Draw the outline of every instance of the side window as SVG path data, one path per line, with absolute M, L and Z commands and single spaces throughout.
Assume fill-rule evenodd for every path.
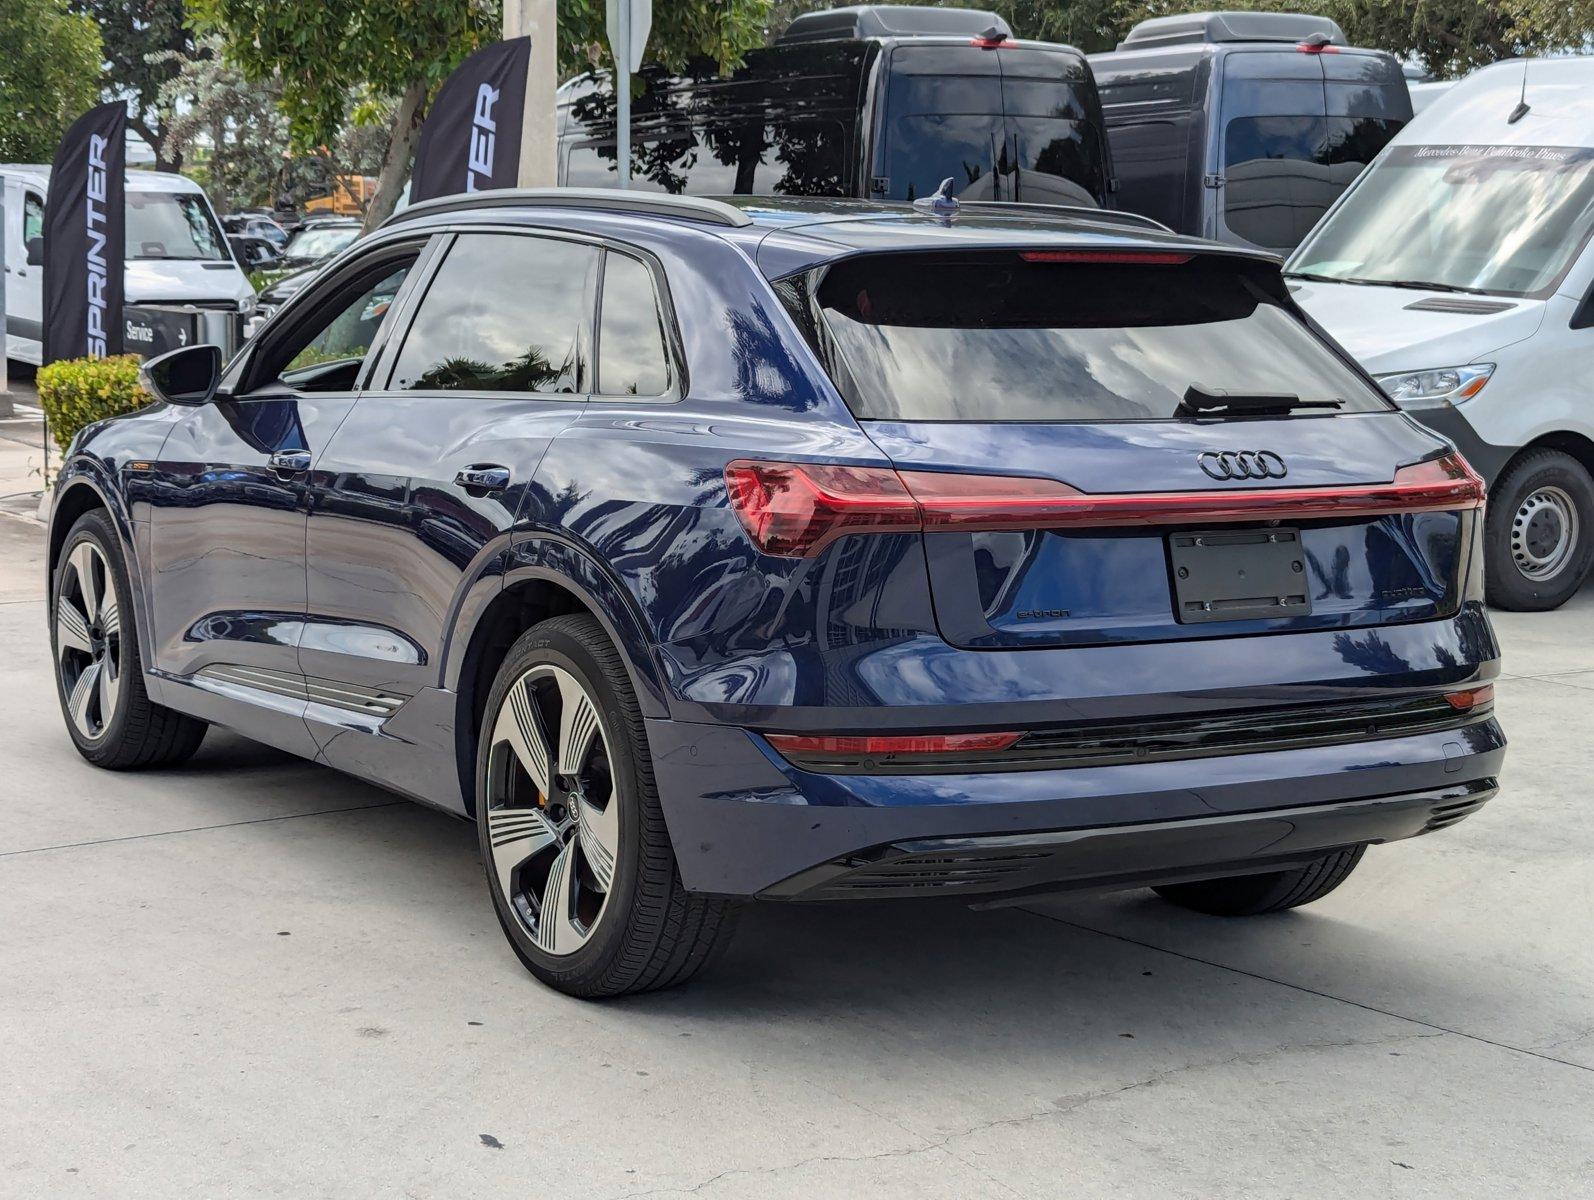
M 583 386 L 582 335 L 588 320 L 588 284 L 599 254 L 594 247 L 550 238 L 505 234 L 463 234 L 458 237 L 421 300 L 396 363 L 391 384 L 392 390 L 469 390 L 532 393 L 573 393 Z
M 23 242 L 24 246 L 32 239 L 43 236 L 44 218 L 43 202 L 35 193 L 27 192 L 24 199 L 23 224 Z
M 629 256 L 613 252 L 606 254 L 597 347 L 598 373 L 596 390 L 605 395 L 661 396 L 671 389 L 671 373 L 665 339 L 664 325 L 651 273 L 643 263 Z
M 350 387 L 384 320 L 392 303 L 412 264 L 406 263 L 385 274 L 373 284 L 363 289 L 351 300 L 335 307 L 325 324 L 319 324 L 309 340 L 301 344 L 279 373 L 285 382 L 296 383 L 295 374 L 331 364 L 349 364 L 350 371 L 337 373 L 337 388 Z

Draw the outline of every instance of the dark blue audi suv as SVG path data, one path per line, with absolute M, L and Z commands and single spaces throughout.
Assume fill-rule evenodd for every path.
M 539 979 L 578 996 L 606 996 L 680 983 L 710 959 L 743 901 L 947 896 L 980 903 L 1073 888 L 1151 887 L 1170 902 L 1213 915 L 1262 914 L 1314 901 L 1342 883 L 1369 846 L 1450 827 L 1493 797 L 1505 743 L 1491 704 L 1499 652 L 1481 600 L 1481 483 L 1453 448 L 1406 417 L 1298 311 L 1272 257 L 1173 235 L 1147 219 L 1089 210 L 972 204 L 700 199 L 576 190 L 489 193 L 415 205 L 327 267 L 224 367 L 215 347 L 184 348 L 145 364 L 150 407 L 83 430 L 59 475 L 49 536 L 52 642 L 67 729 L 87 760 L 112 769 L 176 764 L 218 724 L 476 821 L 492 905 L 516 954 Z

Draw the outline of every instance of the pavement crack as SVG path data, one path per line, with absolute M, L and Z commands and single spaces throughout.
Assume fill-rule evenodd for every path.
M 1531 1048 L 1507 1043 L 1321 990 L 1156 944 L 1125 935 L 1094 928 L 1019 905 L 1018 911 L 1083 932 L 1114 940 L 1324 999 L 1482 1044 L 1594 1074 L 1594 1067 L 1544 1053 Z
M 1237 1064 L 1258 1065 L 1278 1055 L 1386 1045 L 1451 1036 L 1450 1031 L 1438 1030 L 1376 1038 L 1287 1043 L 1259 1051 L 1238 1053 L 1217 1059 L 1188 1063 L 1115 1087 L 1075 1094 L 1029 1113 L 977 1123 L 933 1138 L 911 1132 L 891 1118 L 880 1117 L 925 1143 L 858 1155 L 816 1155 L 778 1166 L 724 1169 L 692 1185 L 622 1193 L 611 1200 L 645 1200 L 651 1196 L 698 1195 L 724 1179 L 783 1175 L 813 1165 L 832 1163 L 858 1163 L 908 1158 L 940 1151 L 1006 1190 L 1011 1189 L 950 1148 L 953 1144 L 995 1129 L 1021 1126 L 1072 1114 L 1092 1104 L 1164 1082 L 1188 1073 L 1217 1070 Z M 849 1101 L 865 1111 L 874 1111 Z
M 44 852 L 150 839 L 312 817 L 385 808 L 409 803 L 401 798 L 395 800 L 296 813 L 290 813 L 244 820 L 138 834 L 0 852 L 0 859 L 36 854 Z

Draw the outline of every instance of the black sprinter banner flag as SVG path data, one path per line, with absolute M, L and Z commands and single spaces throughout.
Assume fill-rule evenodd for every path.
M 425 119 L 415 153 L 410 192 L 412 202 L 468 192 L 515 187 L 518 179 L 522 125 L 531 39 L 522 37 L 489 45 L 471 55 L 444 81 Z
M 54 157 L 44 214 L 43 358 L 46 363 L 64 358 L 101 357 L 122 353 L 125 240 L 125 103 L 115 102 L 89 110 L 72 125 L 63 138 Z

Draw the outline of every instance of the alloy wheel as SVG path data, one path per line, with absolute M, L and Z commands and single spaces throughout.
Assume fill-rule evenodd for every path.
M 620 799 L 611 764 L 607 738 L 597 704 L 580 681 L 563 667 L 547 664 L 532 667 L 509 687 L 491 727 L 485 804 L 493 868 L 508 906 L 538 949 L 551 956 L 570 955 L 588 943 L 607 906 L 618 859 Z
M 1525 578 L 1541 582 L 1552 578 L 1564 568 L 1576 552 L 1580 531 L 1578 510 L 1570 494 L 1558 486 L 1546 485 L 1535 490 L 1526 497 L 1513 517 L 1511 529 L 1511 553 L 1518 569 Z
M 69 554 L 56 599 L 56 659 L 68 716 L 81 735 L 92 740 L 101 736 L 114 713 L 121 685 L 123 656 L 119 608 L 108 562 L 99 548 L 92 541 L 80 541 Z

